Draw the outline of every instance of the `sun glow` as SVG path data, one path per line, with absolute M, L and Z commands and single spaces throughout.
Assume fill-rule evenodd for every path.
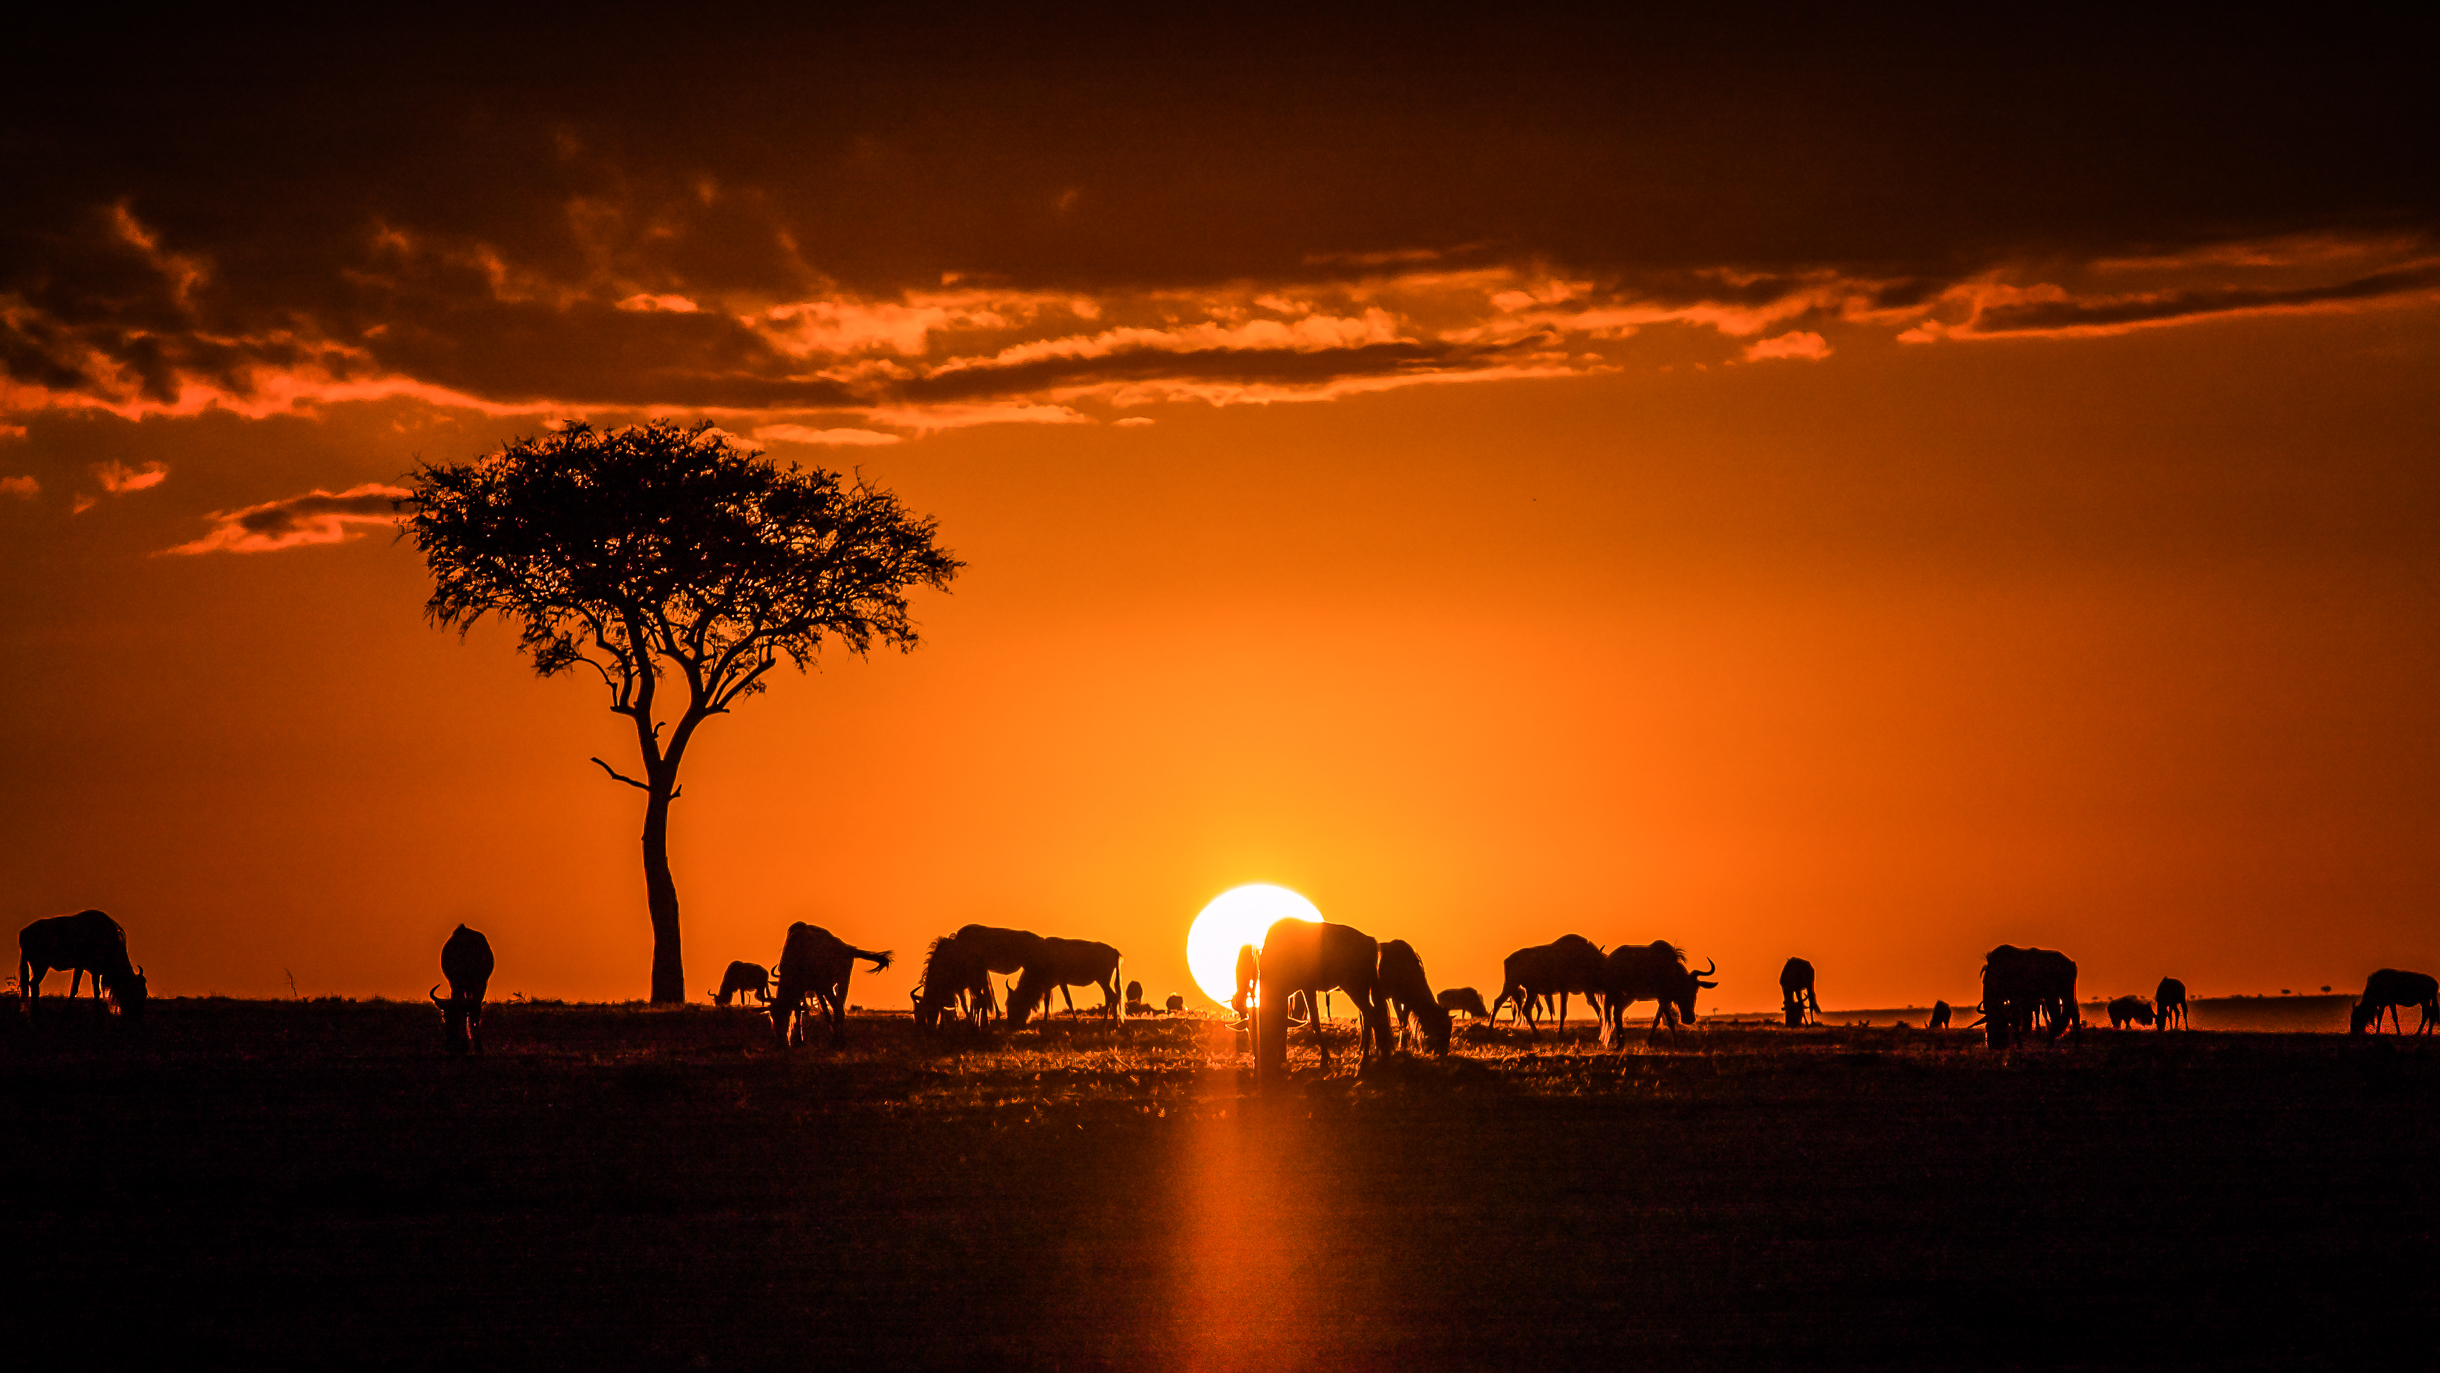
M 1290 917 L 1318 923 L 1323 916 L 1309 900 L 1292 890 L 1269 884 L 1251 884 L 1226 891 L 1207 904 L 1193 922 L 1188 935 L 1187 954 L 1190 972 L 1206 997 L 1225 1005 L 1233 994 L 1238 950 L 1245 944 L 1261 945 L 1263 935 L 1276 920 Z

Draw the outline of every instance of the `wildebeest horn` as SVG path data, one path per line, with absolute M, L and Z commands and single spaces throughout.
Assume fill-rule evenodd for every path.
M 1705 977 L 1710 976 L 1716 973 L 1716 959 L 1709 959 L 1707 968 L 1696 975 L 1699 977 Z
M 438 995 L 438 990 L 439 984 L 435 984 L 428 995 L 435 1004 L 445 1006 L 449 1003 L 443 1001 Z

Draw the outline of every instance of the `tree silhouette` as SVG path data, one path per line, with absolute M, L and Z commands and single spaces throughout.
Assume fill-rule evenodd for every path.
M 891 494 L 823 470 L 780 469 L 707 423 L 661 422 L 602 432 L 580 423 L 463 464 L 419 464 L 397 507 L 436 579 L 427 617 L 464 633 L 487 614 L 519 623 L 523 648 L 542 677 L 590 667 L 608 687 L 611 711 L 632 720 L 642 760 L 640 781 L 592 758 L 611 778 L 647 792 L 642 861 L 654 943 L 652 1001 L 685 1000 L 678 899 L 667 858 L 668 816 L 684 754 L 703 722 L 766 687 L 765 677 L 784 655 L 802 671 L 829 640 L 862 657 L 876 642 L 908 652 L 919 643 L 906 595 L 917 583 L 944 590 L 963 564 L 935 544 L 935 522 L 910 515 Z

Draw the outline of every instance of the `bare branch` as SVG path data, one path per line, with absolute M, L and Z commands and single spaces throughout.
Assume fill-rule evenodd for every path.
M 613 779 L 637 788 L 650 791 L 649 785 L 621 774 L 597 756 L 590 759 Z

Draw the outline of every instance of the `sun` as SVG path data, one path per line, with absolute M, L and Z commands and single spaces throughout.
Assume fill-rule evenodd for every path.
M 1190 972 L 1205 995 L 1216 1002 L 1227 1003 L 1234 994 L 1236 961 L 1240 947 L 1249 943 L 1259 947 L 1264 934 L 1275 921 L 1289 917 L 1320 923 L 1322 915 L 1309 899 L 1289 889 L 1269 884 L 1251 884 L 1226 891 L 1207 904 L 1195 919 L 1188 934 L 1187 955 Z

